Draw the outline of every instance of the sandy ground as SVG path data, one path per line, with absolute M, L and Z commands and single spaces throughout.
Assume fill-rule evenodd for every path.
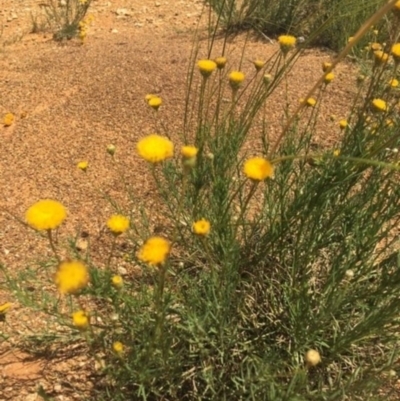
M 153 1 L 127 0 L 94 0 L 90 12 L 94 17 L 85 46 L 75 40 L 59 43 L 53 42 L 51 33 L 44 31 L 32 33 L 33 21 L 40 21 L 40 0 L 0 0 L 0 23 L 4 25 L 0 40 L 0 116 L 11 111 L 17 118 L 11 127 L 1 127 L 0 190 L 0 262 L 13 271 L 23 270 L 50 255 L 46 241 L 19 223 L 27 207 L 41 198 L 55 198 L 68 207 L 69 217 L 60 235 L 67 236 L 83 230 L 92 240 L 94 257 L 100 260 L 105 255 L 104 247 L 109 243 L 103 234 L 104 223 L 113 210 L 105 195 L 114 198 L 125 210 L 135 213 L 135 203 L 127 197 L 121 175 L 130 183 L 133 193 L 151 208 L 155 204 L 154 191 L 146 166 L 134 153 L 137 139 L 156 130 L 153 113 L 143 101 L 146 93 L 158 93 L 165 102 L 158 113 L 173 139 L 177 138 L 182 126 L 186 74 L 195 31 L 203 8 L 202 1 L 184 0 Z M 17 350 L 16 346 L 24 336 L 45 331 L 45 318 L 15 303 L 7 316 L 7 323 L 0 323 L 0 333 L 11 336 L 0 343 L 0 400 L 27 401 L 43 400 L 36 392 L 40 385 L 57 401 L 81 400 L 90 395 L 94 362 L 86 357 L 79 344 L 67 350 L 53 350 L 51 359 L 32 354 L 31 349 Z M 355 67 L 349 63 L 338 66 L 336 80 L 328 89 L 328 95 L 323 103 L 316 141 L 332 147 L 338 135 L 337 121 L 346 116 L 347 106 L 355 90 Z M 321 72 L 321 63 L 333 56 L 330 52 L 319 50 L 306 50 L 290 74 L 290 99 L 295 102 L 304 95 Z M 257 58 L 266 59 L 278 49 L 276 44 L 253 38 L 248 43 L 243 70 L 251 74 L 254 68 L 249 60 Z M 270 101 L 271 137 L 279 133 L 283 91 L 279 88 Z M 238 62 L 244 41 L 243 35 L 231 40 L 227 47 L 232 68 Z M 105 149 L 108 144 L 116 145 L 115 167 Z M 132 273 L 132 267 L 121 259 L 117 268 L 128 275 Z M 0 293 L 0 302 L 15 301 L 10 293 L 3 289 Z M 87 173 L 78 170 L 76 164 L 84 159 L 90 162 Z M 204 57 L 206 39 L 202 39 L 199 56 Z M 203 23 L 200 29 L 202 38 L 206 37 Z M 222 47 L 219 40 L 215 49 Z

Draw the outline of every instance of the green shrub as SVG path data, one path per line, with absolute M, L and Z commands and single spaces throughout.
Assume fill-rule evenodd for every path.
M 47 20 L 47 24 L 54 33 L 53 37 L 55 41 L 69 40 L 75 37 L 79 36 L 83 43 L 86 37 L 85 27 L 90 21 L 84 20 L 92 0 L 66 0 L 62 1 L 54 0 L 46 0 L 46 2 L 42 4 Z M 37 19 L 33 19 L 33 29 L 35 30 L 40 29 L 37 22 Z
M 341 49 L 347 42 L 348 38 L 354 34 L 366 19 L 372 15 L 377 8 L 386 2 L 382 0 L 368 0 L 364 1 L 356 0 L 294 0 L 290 1 L 278 0 L 247 0 L 243 1 L 231 0 L 206 0 L 221 18 L 224 25 L 230 31 L 252 29 L 270 35 L 285 33 L 306 37 L 312 44 L 323 45 L 335 50 Z M 382 31 L 381 36 L 387 36 L 387 25 L 381 22 Z

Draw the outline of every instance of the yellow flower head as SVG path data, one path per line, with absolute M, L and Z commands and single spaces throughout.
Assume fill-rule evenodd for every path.
M 114 275 L 111 279 L 112 286 L 118 289 L 123 287 L 123 279 L 122 277 L 118 275 Z
M 202 59 L 204 60 L 199 60 L 197 64 L 200 72 L 204 78 L 208 78 L 217 67 L 217 65 L 215 61 L 206 59 Z
M 122 354 L 124 351 L 124 346 L 121 342 L 117 341 L 113 343 L 112 347 L 115 353 L 116 352 L 118 354 Z
M 254 66 L 257 72 L 258 71 L 259 71 L 264 67 L 265 63 L 264 61 L 257 59 L 253 61 Z
M 388 83 L 391 88 L 395 88 L 399 86 L 399 81 L 395 78 L 391 78 L 393 79 L 390 79 Z
M 192 228 L 193 232 L 198 235 L 203 236 L 205 236 L 209 234 L 211 227 L 211 225 L 209 221 L 203 218 L 203 219 L 197 221 L 193 223 Z
M 322 68 L 323 72 L 325 72 L 329 70 L 332 66 L 332 63 L 330 62 L 323 62 L 322 64 Z
M 391 51 L 391 53 L 396 63 L 399 63 L 400 61 L 400 43 L 396 43 L 392 46 Z
M 333 154 L 336 158 L 337 157 L 340 155 L 340 150 L 339 149 L 335 149 L 333 152 Z
M 187 145 L 186 146 L 182 146 L 181 150 L 181 154 L 183 157 L 184 158 L 189 159 L 193 158 L 197 156 L 198 150 L 195 146 Z
M 89 318 L 88 314 L 84 311 L 83 310 L 79 310 L 79 311 L 73 313 L 72 316 L 73 325 L 79 329 L 80 330 L 86 330 L 89 326 Z
M 245 79 L 245 75 L 243 72 L 239 71 L 232 71 L 229 75 L 229 77 L 228 77 L 230 85 L 234 91 L 235 90 L 238 89 L 241 84 L 244 80 Z
M 321 362 L 321 356 L 319 352 L 315 350 L 311 349 L 312 350 L 308 350 L 305 355 L 305 361 L 308 367 L 312 367 L 315 366 Z
M 381 112 L 386 112 L 388 109 L 387 103 L 384 100 L 380 99 L 373 99 L 372 104 L 372 108 L 374 111 Z
M 115 145 L 111 144 L 109 144 L 106 149 L 107 153 L 111 155 L 112 156 L 114 156 L 116 149 Z
M 28 209 L 25 216 L 27 223 L 32 227 L 37 230 L 49 230 L 54 229 L 60 226 L 65 219 L 67 214 L 65 207 L 59 202 L 53 200 L 45 199 L 37 202 L 30 207 Z
M 10 113 L 6 113 L 4 116 L 3 121 L 3 125 L 7 127 L 12 125 L 15 119 L 14 114 Z
M 249 178 L 255 181 L 261 181 L 267 178 L 274 178 L 274 166 L 267 160 L 261 157 L 255 157 L 247 160 L 244 164 L 244 174 Z
M 66 261 L 61 263 L 56 271 L 54 280 L 59 292 L 63 294 L 73 294 L 84 288 L 88 285 L 90 279 L 88 271 L 86 265 L 79 261 L 76 260 L 72 261 Z
M 82 161 L 77 164 L 78 169 L 82 170 L 82 171 L 86 172 L 87 169 L 89 165 L 88 161 Z
M 313 98 L 308 98 L 305 103 L 306 103 L 307 106 L 311 107 L 315 107 L 316 103 L 316 100 Z
M 288 35 L 282 35 L 280 37 L 279 35 L 278 41 L 282 52 L 285 56 L 291 49 L 293 49 L 296 44 L 296 39 L 294 36 Z
M 334 78 L 334 74 L 331 72 L 329 73 L 328 73 L 324 76 L 324 80 L 325 84 L 329 84 Z
M 271 74 L 265 74 L 263 77 L 263 81 L 265 85 L 269 85 L 270 81 L 271 83 L 272 78 Z
M 377 65 L 386 64 L 388 60 L 389 56 L 389 55 L 381 50 L 376 50 L 378 51 L 374 51 L 374 56 L 375 62 Z
M 111 232 L 115 235 L 119 235 L 123 233 L 129 229 L 130 221 L 128 218 L 122 215 L 113 215 L 108 219 L 107 224 L 107 226 Z
M 165 160 L 173 156 L 174 146 L 172 142 L 168 138 L 160 136 L 156 134 L 152 134 L 140 140 L 137 145 L 137 150 L 140 156 L 147 161 L 153 163 L 157 163 Z
M 154 96 L 148 100 L 148 105 L 154 109 L 154 110 L 158 110 L 162 103 L 162 99 L 161 98 L 157 96 Z
M 168 256 L 170 252 L 171 245 L 169 241 L 161 237 L 154 236 L 148 239 L 142 246 L 139 250 L 137 256 L 139 260 L 145 263 L 156 266 L 164 263 Z
M 224 57 L 218 57 L 214 60 L 216 64 L 218 69 L 223 69 L 225 66 L 227 62 L 227 59 Z
M 383 48 L 381 44 L 376 42 L 370 44 L 370 49 L 375 52 L 376 51 L 382 51 Z
M 340 129 L 342 129 L 343 130 L 347 128 L 348 124 L 347 120 L 343 119 L 344 120 L 340 120 L 339 123 Z

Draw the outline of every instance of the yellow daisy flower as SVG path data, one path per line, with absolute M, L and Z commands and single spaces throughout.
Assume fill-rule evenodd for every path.
M 315 99 L 313 98 L 308 98 L 306 101 L 306 105 L 310 107 L 315 107 L 316 103 L 317 103 Z
M 222 57 L 218 57 L 214 60 L 216 64 L 218 69 L 223 69 L 225 66 L 227 62 L 227 59 L 226 58 L 221 56 Z
M 329 70 L 332 66 L 332 63 L 330 62 L 323 62 L 322 64 L 322 68 L 323 72 L 325 72 Z
M 294 36 L 288 35 L 282 35 L 278 37 L 278 41 L 280 46 L 280 48 L 283 54 L 286 55 L 289 51 L 295 47 L 296 43 L 296 39 Z
M 148 239 L 142 246 L 139 250 L 137 256 L 139 260 L 145 263 L 156 266 L 163 264 L 166 260 L 170 252 L 171 245 L 169 241 L 161 237 L 154 236 Z
M 202 59 L 204 60 L 199 60 L 197 64 L 198 67 L 200 72 L 204 78 L 208 78 L 217 67 L 217 65 L 215 61 L 206 59 Z
M 124 352 L 124 346 L 121 342 L 117 341 L 113 343 L 112 347 L 114 351 L 115 352 L 120 355 Z
M 264 61 L 257 59 L 253 61 L 254 66 L 257 72 L 258 71 L 259 71 L 264 67 L 265 63 Z
M 330 73 L 328 73 L 324 76 L 324 80 L 325 84 L 329 84 L 334 79 L 334 75 L 331 71 Z
M 66 209 L 60 202 L 52 200 L 46 199 L 37 202 L 30 207 L 28 209 L 25 216 L 27 223 L 33 228 L 37 230 L 49 230 L 54 229 L 60 226 L 65 219 L 67 215 Z
M 395 78 L 391 78 L 393 79 L 390 79 L 388 83 L 391 88 L 395 88 L 399 86 L 399 81 Z
M 14 114 L 10 113 L 6 113 L 3 119 L 3 125 L 7 127 L 12 125 L 15 119 L 15 118 Z
M 305 360 L 306 364 L 308 367 L 312 367 L 315 366 L 321 362 L 321 356 L 319 352 L 315 350 L 311 349 L 312 350 L 308 350 L 305 355 Z
M 81 310 L 80 310 L 73 313 L 72 316 L 73 325 L 79 329 L 80 330 L 86 330 L 89 326 L 89 317 L 88 315 L 85 311 Z
M 228 77 L 230 85 L 234 91 L 235 90 L 238 89 L 241 84 L 244 80 L 245 79 L 245 75 L 243 72 L 239 71 L 232 71 L 229 75 L 229 77 Z
M 337 149 L 333 151 L 333 155 L 336 157 L 338 157 L 340 155 L 340 151 L 341 150 Z
M 119 235 L 123 233 L 129 229 L 130 221 L 128 218 L 122 215 L 113 215 L 108 219 L 107 224 L 107 226 L 111 232 L 115 235 Z
M 89 275 L 88 270 L 85 264 L 77 260 L 67 261 L 61 263 L 56 271 L 54 280 L 59 292 L 63 294 L 74 294 L 88 285 L 90 279 Z
M 211 227 L 211 225 L 209 221 L 203 218 L 203 219 L 197 221 L 193 223 L 192 228 L 193 232 L 198 235 L 203 236 L 205 236 L 209 234 Z
M 380 99 L 373 99 L 372 103 L 372 107 L 374 111 L 381 112 L 386 112 L 388 109 L 387 103 L 384 100 Z
M 391 53 L 396 63 L 399 63 L 400 61 L 400 43 L 396 43 L 392 46 L 391 51 Z
M 262 181 L 268 178 L 274 178 L 274 166 L 267 160 L 261 157 L 255 157 L 247 160 L 244 164 L 244 168 L 243 170 L 245 175 L 249 178 L 255 181 Z
M 196 157 L 197 153 L 198 153 L 198 149 L 194 146 L 188 145 L 184 145 L 186 146 L 182 146 L 181 151 L 181 155 L 185 158 L 189 159 L 195 157 Z
M 347 120 L 343 119 L 344 120 L 340 120 L 339 123 L 340 129 L 343 130 L 347 128 L 348 124 Z
M 165 160 L 173 156 L 174 146 L 172 142 L 167 138 L 160 136 L 156 134 L 152 134 L 140 140 L 137 145 L 137 150 L 140 156 L 144 159 L 152 163 L 157 163 Z
M 123 279 L 122 277 L 118 275 L 114 275 L 111 279 L 112 286 L 118 289 L 122 288 L 123 286 Z
M 78 169 L 82 170 L 82 171 L 86 172 L 89 165 L 88 161 L 82 161 L 77 164 Z
M 109 144 L 106 149 L 107 153 L 111 155 L 112 156 L 114 156 L 116 149 L 115 145 L 111 144 Z
M 162 103 L 162 99 L 156 95 L 148 100 L 148 105 L 154 109 L 154 110 L 158 110 Z
M 386 53 L 380 50 L 376 51 L 374 51 L 374 55 L 375 63 L 378 65 L 386 64 L 389 58 L 389 55 Z

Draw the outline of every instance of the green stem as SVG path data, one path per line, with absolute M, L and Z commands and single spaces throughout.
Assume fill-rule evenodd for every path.
M 51 229 L 48 229 L 47 232 L 47 234 L 49 241 L 50 246 L 59 264 L 60 262 L 61 264 L 61 260 L 55 247 Z

